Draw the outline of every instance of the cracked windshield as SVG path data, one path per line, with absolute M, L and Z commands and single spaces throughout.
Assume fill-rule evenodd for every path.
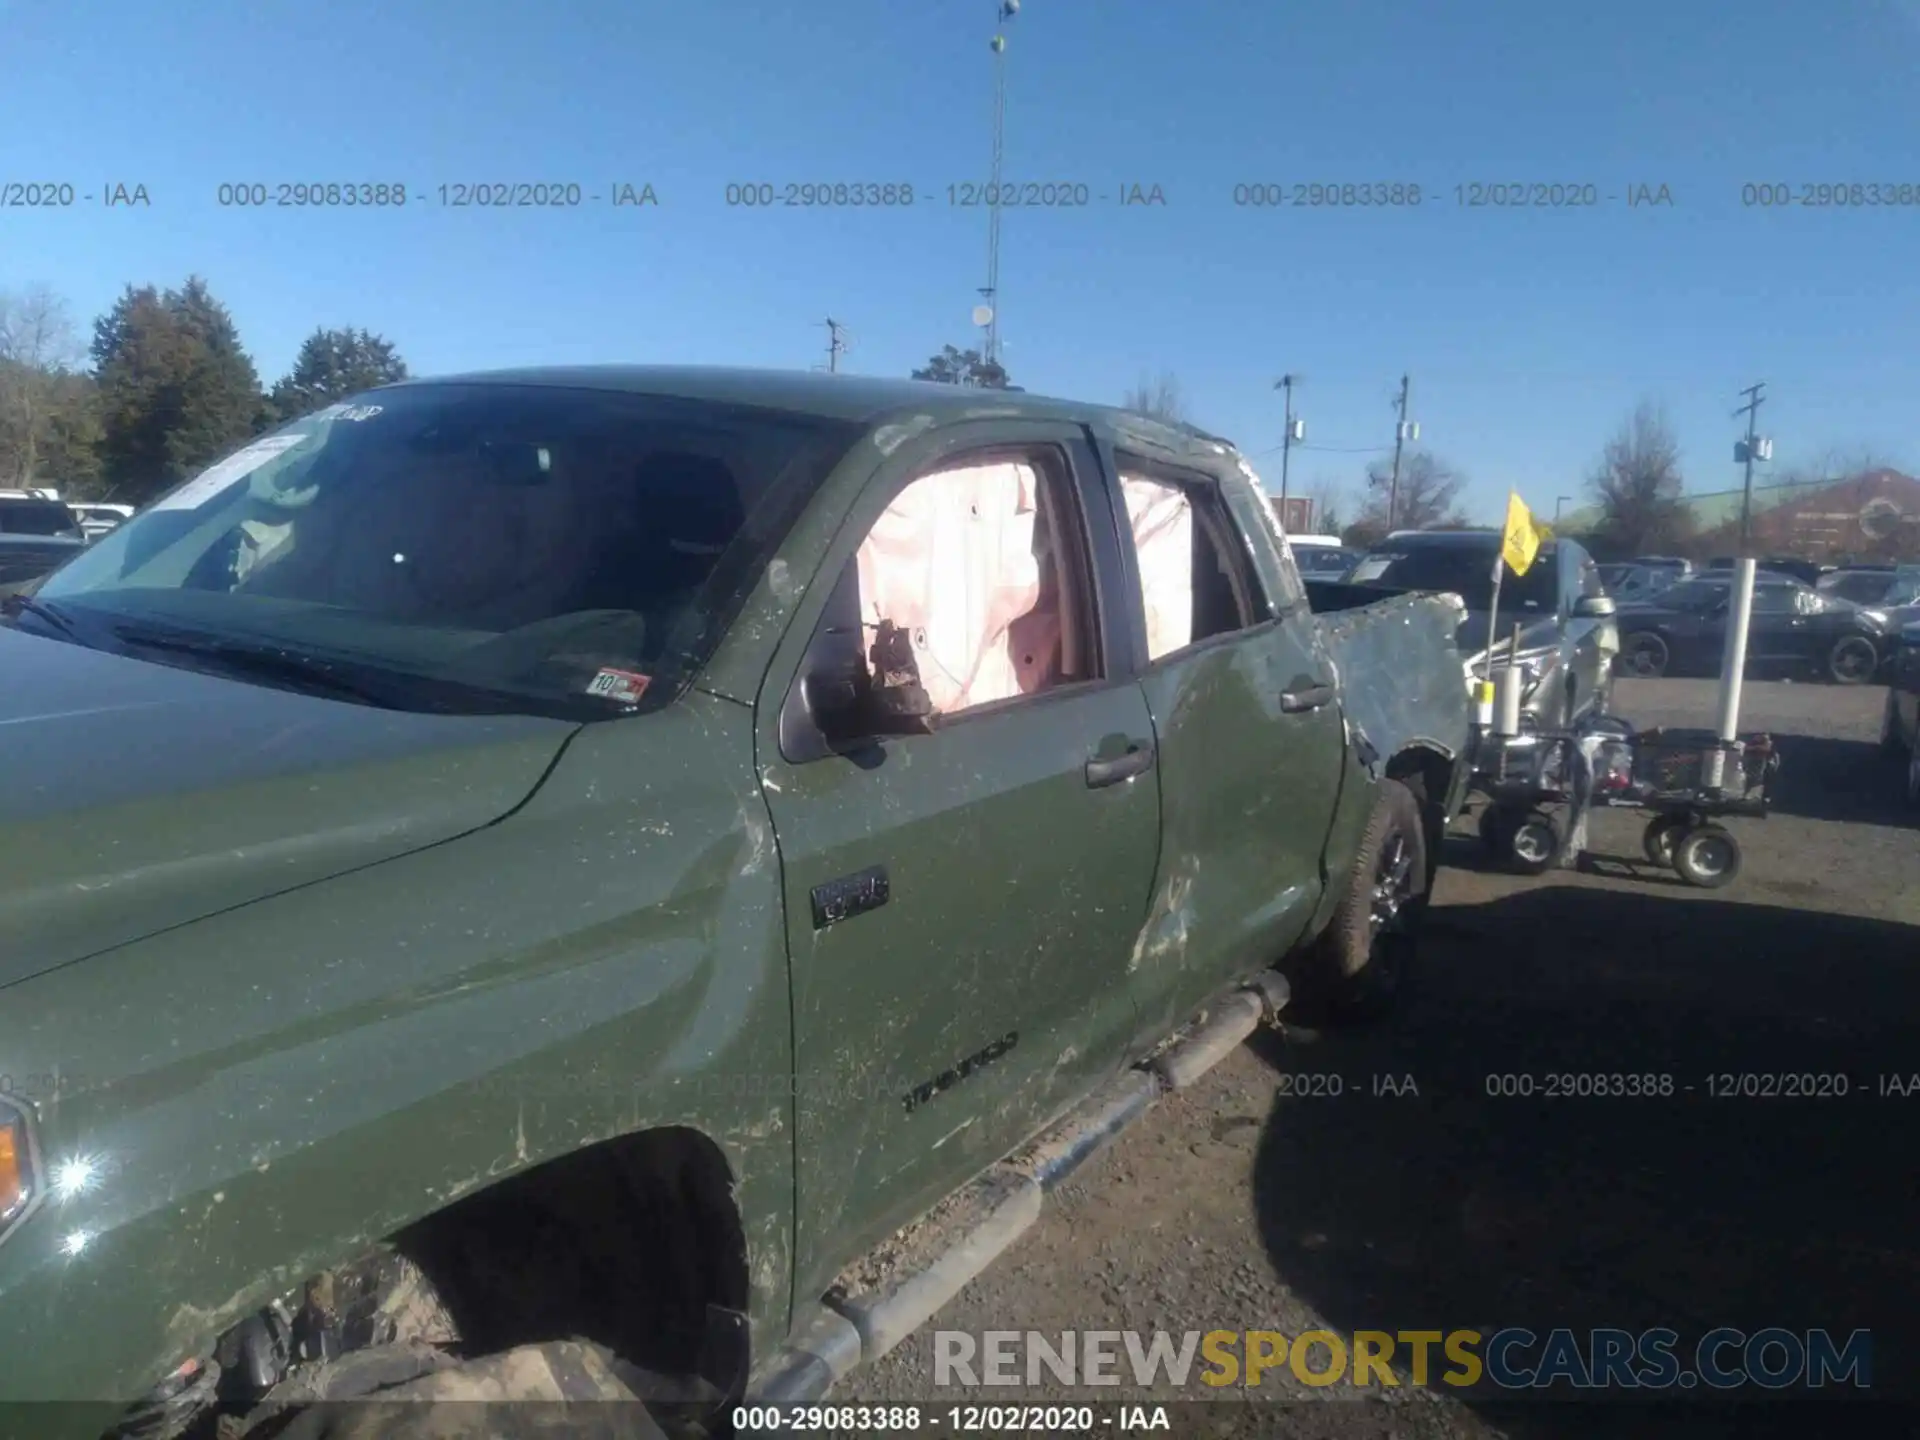
M 405 0 L 399 6 L 0 0 L 0 736 L 0 1434 L 143 1440 L 1022 1434 L 1466 1440 L 1920 1433 L 1920 478 L 1910 320 L 1920 303 L 1920 155 L 1911 140 L 1916 4 L 1551 7 L 939 0 L 922 6 Z

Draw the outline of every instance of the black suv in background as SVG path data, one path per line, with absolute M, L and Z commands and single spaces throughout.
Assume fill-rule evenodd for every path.
M 1757 569 L 1748 632 L 1746 672 L 1752 674 L 1773 671 L 1812 671 L 1842 685 L 1872 682 L 1889 654 L 1897 628 L 1887 612 L 1826 596 L 1790 574 Z M 1672 586 L 1648 604 L 1621 603 L 1617 615 L 1622 638 L 1619 667 L 1623 673 L 1645 677 L 1669 674 L 1715 675 L 1722 666 L 1733 577 L 1730 572 L 1712 570 Z
M 34 495 L 0 495 L 0 596 L 11 594 L 47 573 L 84 548 L 87 542 L 79 522 L 64 503 Z
M 1505 661 L 1516 623 L 1522 628 L 1516 658 L 1525 676 L 1522 707 L 1523 724 L 1545 729 L 1565 728 L 1589 713 L 1607 712 L 1614 656 L 1620 651 L 1612 600 L 1606 595 L 1598 568 L 1583 546 L 1562 537 L 1543 544 L 1524 577 L 1505 573 L 1499 591 L 1497 616 L 1492 614 L 1494 599 L 1493 569 L 1501 544 L 1500 532 L 1490 529 L 1395 532 L 1360 560 L 1346 578 L 1350 585 L 1406 590 L 1451 592 L 1460 596 L 1468 609 L 1457 636 L 1470 680 L 1486 675 L 1490 618 L 1497 630 L 1493 663 Z

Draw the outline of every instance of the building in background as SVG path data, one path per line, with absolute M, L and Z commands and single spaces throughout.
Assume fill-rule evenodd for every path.
M 1283 502 L 1278 494 L 1268 492 L 1268 499 L 1280 521 L 1283 530 L 1290 534 L 1313 534 L 1313 503 L 1310 497 L 1291 495 Z
M 1891 561 L 1920 558 L 1920 480 L 1891 469 L 1878 469 L 1848 478 L 1754 486 L 1752 500 L 1752 541 L 1756 553 L 1789 554 L 1827 563 Z M 1684 498 L 1693 517 L 1695 536 L 1689 550 L 1698 557 L 1736 554 L 1739 548 L 1742 489 L 1687 494 Z M 1601 518 L 1598 506 L 1563 513 L 1557 528 L 1572 535 L 1592 533 Z

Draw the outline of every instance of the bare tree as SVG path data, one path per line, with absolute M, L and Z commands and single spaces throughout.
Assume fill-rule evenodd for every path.
M 0 478 L 16 487 L 32 486 L 56 425 L 62 393 L 71 390 L 72 371 L 87 354 L 65 303 L 48 286 L 34 285 L 18 296 L 0 292 Z
M 1366 476 L 1367 493 L 1354 524 L 1349 527 L 1350 544 L 1373 545 L 1389 534 L 1389 504 L 1393 504 L 1392 529 L 1412 530 L 1463 525 L 1467 522 L 1456 501 L 1466 477 L 1431 452 L 1422 450 L 1403 455 L 1397 487 L 1393 483 L 1391 463 L 1383 459 L 1370 465 Z
M 1341 534 L 1352 512 L 1352 506 L 1346 486 L 1333 478 L 1318 478 L 1308 491 L 1312 503 L 1313 525 L 1316 532 L 1336 536 Z
M 1162 372 L 1157 379 L 1142 378 L 1136 385 L 1128 390 L 1122 400 L 1122 407 L 1174 423 L 1187 422 L 1189 417 L 1182 387 L 1176 376 L 1170 372 Z
M 1682 550 L 1692 539 L 1692 516 L 1683 498 L 1678 445 L 1663 409 L 1651 402 L 1642 402 L 1607 444 L 1598 467 L 1589 483 L 1601 514 L 1591 534 L 1599 552 L 1626 558 L 1639 554 Z

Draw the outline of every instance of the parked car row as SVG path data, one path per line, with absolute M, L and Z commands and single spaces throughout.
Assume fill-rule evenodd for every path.
M 1890 613 L 1826 595 L 1794 576 L 1773 570 L 1757 570 L 1747 637 L 1747 670 L 1815 673 L 1838 684 L 1869 684 L 1880 672 L 1899 628 Z M 1631 676 L 1712 675 L 1720 669 L 1727 637 L 1733 576 L 1730 572 L 1707 571 L 1672 585 L 1645 600 L 1621 600 L 1617 613 L 1622 639 L 1618 668 Z

